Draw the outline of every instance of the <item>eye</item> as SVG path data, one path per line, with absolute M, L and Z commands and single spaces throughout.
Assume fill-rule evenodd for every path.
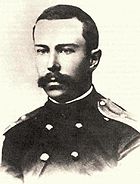
M 38 48 L 40 49 L 36 49 L 37 54 L 43 55 L 44 54 L 48 53 L 49 51 L 47 49 L 43 48 Z
M 72 48 L 62 48 L 62 50 L 61 48 L 59 52 L 61 53 L 65 53 L 64 54 L 68 55 L 75 52 L 76 51 Z

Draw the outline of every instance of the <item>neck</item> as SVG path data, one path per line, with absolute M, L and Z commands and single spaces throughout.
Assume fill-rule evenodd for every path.
M 53 103 L 60 104 L 69 104 L 73 102 L 78 101 L 86 97 L 92 92 L 93 88 L 93 86 L 89 86 L 91 87 L 83 94 L 76 98 L 71 100 L 64 103 L 59 102 L 49 97 L 49 101 L 50 99 Z

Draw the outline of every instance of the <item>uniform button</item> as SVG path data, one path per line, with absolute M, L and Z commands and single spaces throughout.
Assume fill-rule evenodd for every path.
M 77 158 L 79 154 L 77 153 L 79 152 L 74 151 L 71 153 L 71 157 L 72 156 L 75 158 Z
M 120 118 L 126 118 L 127 116 L 126 115 L 122 113 L 120 116 L 122 117 Z
M 77 128 L 81 128 L 83 125 L 81 123 L 77 123 L 75 125 Z
M 109 121 L 109 118 L 105 117 L 104 116 L 104 120 Z
M 106 104 L 103 100 L 101 102 L 100 100 L 100 105 L 103 106 Z
M 50 130 L 54 127 L 50 124 L 47 124 L 46 127 L 49 131 Z
M 47 161 L 49 159 L 49 155 L 47 153 L 43 153 L 40 157 L 40 160 L 45 161 Z
M 26 115 L 23 115 L 23 117 L 22 115 L 20 119 L 24 121 L 25 119 L 26 121 Z

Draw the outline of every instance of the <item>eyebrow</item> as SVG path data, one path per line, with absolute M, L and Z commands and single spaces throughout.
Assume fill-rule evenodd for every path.
M 68 46 L 72 47 L 77 48 L 80 46 L 77 44 L 72 43 L 69 43 L 65 44 L 60 44 L 56 45 L 56 47 L 54 48 L 58 49 L 64 47 L 70 47 Z M 47 45 L 43 44 L 35 44 L 36 47 L 42 47 L 47 49 L 49 47 Z
M 47 49 L 49 47 L 47 45 L 41 44 L 35 44 L 35 47 L 42 47 Z
M 57 48 L 66 47 L 70 47 L 68 46 L 72 47 L 77 48 L 80 46 L 77 44 L 72 43 L 69 43 L 65 44 L 59 44 L 55 47 Z

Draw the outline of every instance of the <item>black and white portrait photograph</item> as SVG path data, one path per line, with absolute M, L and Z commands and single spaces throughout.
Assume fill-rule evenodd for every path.
M 0 0 L 0 7 L 0 116 L 0 183 L 12 184 L 38 184 L 79 183 L 83 184 L 124 183 L 139 184 L 140 166 L 140 115 L 139 111 L 140 97 L 140 63 L 139 59 L 140 27 L 140 15 L 139 8 L 140 4 L 138 0 L 111 1 L 91 0 L 82 1 L 54 0 Z

